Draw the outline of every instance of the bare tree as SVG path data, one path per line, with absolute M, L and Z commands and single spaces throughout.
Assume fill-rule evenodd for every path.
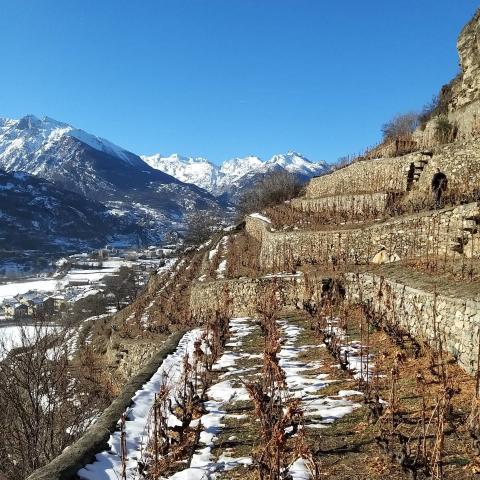
M 215 212 L 211 211 L 196 211 L 187 215 L 186 222 L 186 230 L 184 240 L 186 246 L 196 246 L 200 245 L 210 238 L 213 234 L 221 228 L 221 220 Z
M 19 327 L 14 350 L 10 340 L 2 336 L 0 340 L 0 411 L 0 475 L 12 480 L 26 477 L 31 472 L 50 461 L 60 453 L 85 430 L 107 403 L 99 388 L 94 388 L 93 384 L 100 384 L 99 377 L 93 379 L 83 375 L 80 364 L 75 364 L 70 360 L 67 346 L 68 330 L 53 330 L 45 325 L 39 325 L 35 327 Z M 89 362 L 88 369 L 100 367 Z
M 105 293 L 113 295 L 115 299 L 117 308 L 119 311 L 124 306 L 132 302 L 137 296 L 139 289 L 134 269 L 130 267 L 122 266 L 117 273 L 105 279 Z M 99 313 L 93 313 L 94 316 Z
M 435 137 L 438 142 L 442 144 L 453 142 L 456 138 L 458 133 L 458 129 L 455 123 L 451 122 L 446 115 L 441 115 L 436 118 L 435 129 Z
M 241 197 L 239 204 L 239 213 L 243 215 L 262 210 L 267 207 L 275 205 L 291 199 L 299 195 L 303 184 L 291 173 L 284 171 L 271 173 L 257 183 Z
M 419 114 L 415 112 L 410 112 L 403 114 L 399 114 L 394 117 L 389 121 L 382 126 L 382 132 L 384 140 L 391 140 L 411 135 L 419 125 Z

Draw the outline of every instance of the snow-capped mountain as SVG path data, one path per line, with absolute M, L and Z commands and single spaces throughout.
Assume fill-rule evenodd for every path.
M 18 120 L 0 119 L 0 168 L 10 172 L 19 171 L 38 176 L 53 182 L 59 187 L 82 195 L 92 201 L 100 202 L 110 208 L 114 214 L 130 221 L 135 220 L 143 232 L 152 240 L 157 239 L 167 230 L 181 228 L 183 215 L 190 211 L 211 208 L 219 208 L 219 202 L 207 192 L 194 185 L 186 184 L 175 178 L 148 165 L 138 156 L 106 140 L 78 129 L 72 126 L 47 117 L 40 119 L 31 114 Z
M 141 158 L 153 168 L 166 173 L 176 178 L 180 181 L 193 184 L 210 191 L 212 184 L 216 183 L 216 179 L 218 171 L 217 167 L 205 159 L 199 157 L 195 158 L 183 157 L 177 154 L 173 154 L 167 157 L 163 157 L 159 153 L 151 156 L 142 156 Z
M 184 182 L 192 183 L 203 188 L 216 196 L 220 196 L 226 194 L 234 197 L 247 188 L 251 187 L 253 182 L 271 172 L 284 170 L 293 174 L 303 182 L 312 177 L 320 175 L 328 171 L 329 167 L 324 161 L 312 162 L 303 156 L 295 152 L 289 152 L 282 155 L 275 155 L 266 162 L 256 156 L 249 156 L 241 158 L 235 158 L 225 161 L 221 166 L 217 166 L 203 158 L 195 158 L 183 157 L 176 154 L 167 157 L 157 154 L 150 156 L 142 156 L 142 159 L 152 167 L 167 173 Z
M 106 140 L 45 116 L 42 120 L 32 115 L 28 115 L 18 120 L 0 118 L 0 161 L 3 167 L 8 170 L 27 171 L 35 175 L 40 175 L 53 166 L 53 162 L 59 163 L 59 159 L 52 158 L 51 151 L 61 141 L 69 138 L 74 139 L 98 151 L 114 157 L 136 168 L 142 168 L 143 163 L 139 157 L 117 146 Z
M 300 154 L 293 152 L 289 152 L 286 154 L 281 154 L 275 155 L 265 163 L 269 166 L 272 165 L 281 167 L 293 174 L 310 178 L 326 172 L 329 168 L 325 161 L 312 162 Z

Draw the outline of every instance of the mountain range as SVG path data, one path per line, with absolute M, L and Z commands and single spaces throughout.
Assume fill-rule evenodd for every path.
M 234 199 L 253 185 L 260 178 L 270 173 L 278 171 L 286 171 L 294 175 L 302 182 L 306 181 L 310 178 L 325 173 L 329 168 L 325 161 L 312 162 L 297 152 L 289 152 L 285 154 L 278 154 L 265 161 L 256 156 L 229 159 L 218 166 L 203 158 L 184 157 L 177 154 L 166 156 L 159 154 L 140 157 L 152 167 L 168 174 L 184 182 L 194 184 L 206 190 L 217 197 L 227 195 L 230 199 Z
M 31 114 L 19 119 L 0 118 L 0 214 L 3 224 L 0 228 L 0 250 L 7 251 L 13 244 L 25 249 L 35 245 L 44 250 L 55 248 L 73 248 L 97 245 L 104 241 L 119 242 L 161 243 L 170 234 L 176 235 L 185 229 L 185 220 L 190 214 L 213 210 L 224 216 L 232 212 L 232 204 L 259 179 L 274 171 L 289 171 L 303 181 L 325 172 L 328 168 L 325 162 L 311 162 L 299 154 L 291 152 L 285 155 L 276 155 L 266 162 L 255 156 L 231 159 L 218 166 L 202 158 L 188 158 L 177 155 L 166 156 L 156 155 L 141 157 L 106 140 L 49 117 L 39 119 Z
M 136 225 L 144 242 L 160 242 L 166 232 L 181 230 L 184 216 L 189 213 L 212 209 L 223 210 L 225 206 L 218 199 L 199 187 L 185 183 L 148 165 L 137 155 L 100 138 L 66 124 L 47 117 L 40 119 L 31 114 L 18 120 L 0 119 L 0 169 L 10 172 L 22 172 L 50 181 L 57 187 L 80 195 L 89 201 L 96 202 L 106 207 L 109 213 L 121 218 L 124 224 Z
M 102 246 L 115 236 L 119 239 L 123 237 L 128 243 L 133 243 L 138 232 L 134 223 L 128 222 L 110 212 L 103 204 L 90 200 L 74 192 L 62 189 L 47 180 L 24 173 L 0 171 L 0 242 L 13 249 L 24 250 L 41 250 L 47 252 L 58 249 L 60 246 L 77 248 L 82 245 L 87 246 Z

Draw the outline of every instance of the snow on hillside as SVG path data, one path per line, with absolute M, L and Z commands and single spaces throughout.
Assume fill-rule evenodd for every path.
M 264 173 L 266 170 L 266 166 L 264 162 L 258 157 L 254 156 L 248 156 L 243 158 L 234 158 L 226 161 L 222 164 L 220 168 L 220 172 L 232 182 L 248 174 L 253 172 Z
M 328 166 L 324 161 L 312 162 L 297 152 L 289 152 L 285 154 L 278 154 L 265 161 L 256 156 L 238 157 L 225 161 L 221 166 L 217 166 L 203 158 L 197 158 L 185 157 L 175 154 L 166 157 L 159 154 L 140 157 L 152 167 L 162 171 L 186 183 L 192 183 L 206 190 L 215 195 L 220 195 L 240 186 L 244 187 L 249 178 L 265 174 L 272 171 L 285 170 L 305 180 L 324 173 L 328 170 Z
M 199 157 L 193 158 L 183 157 L 177 154 L 173 154 L 167 157 L 158 154 L 150 156 L 142 156 L 141 158 L 153 168 L 164 172 L 174 177 L 183 182 L 194 184 L 209 191 L 214 183 L 215 185 L 218 169 L 212 163 L 205 159 Z
M 0 119 L 0 168 L 8 173 L 23 172 L 49 181 L 64 191 L 73 192 L 83 198 L 112 208 L 112 213 L 118 217 L 118 229 L 111 234 L 123 233 L 124 225 L 136 232 L 135 238 L 143 242 L 154 243 L 161 241 L 164 235 L 173 230 L 182 231 L 184 227 L 184 216 L 194 210 L 204 211 L 211 209 L 224 212 L 224 202 L 220 202 L 207 192 L 194 185 L 182 183 L 175 178 L 146 164 L 140 157 L 108 141 L 67 124 L 47 117 L 40 119 L 31 114 L 17 120 Z M 11 185 L 3 183 L 3 190 L 12 189 Z M 11 224 L 21 220 L 13 214 Z
M 62 138 L 71 137 L 76 139 L 101 152 L 114 156 L 125 162 L 138 167 L 142 165 L 141 160 L 135 155 L 108 141 L 67 124 L 48 117 L 40 119 L 33 115 L 28 115 L 17 120 L 0 118 L 0 162 L 6 170 L 21 170 L 37 175 L 51 167 L 51 158 L 48 153 Z
M 308 160 L 300 154 L 293 152 L 289 152 L 285 155 L 280 154 L 278 155 L 274 155 L 271 159 L 266 162 L 267 166 L 273 165 L 280 166 L 291 173 L 309 176 L 315 176 L 325 172 L 327 168 L 326 163 L 322 161 L 314 163 Z

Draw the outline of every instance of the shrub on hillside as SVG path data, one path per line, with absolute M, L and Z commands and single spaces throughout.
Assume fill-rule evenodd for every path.
M 302 183 L 293 175 L 287 172 L 283 171 L 273 173 L 267 176 L 255 184 L 254 187 L 244 194 L 241 198 L 239 204 L 239 211 L 242 216 L 253 212 L 260 211 L 271 206 L 282 203 L 295 197 L 299 196 L 302 188 Z
M 448 106 L 453 96 L 453 88 L 456 82 L 460 81 L 461 74 L 458 74 L 452 81 L 442 87 L 439 94 L 434 96 L 430 102 L 424 106 L 419 116 L 420 127 L 424 129 L 426 125 L 432 118 L 446 115 L 448 112 Z
M 209 239 L 214 233 L 221 229 L 221 218 L 212 211 L 196 211 L 189 214 L 186 219 L 186 229 L 184 237 L 184 244 L 188 247 L 199 246 Z
M 454 141 L 457 135 L 457 126 L 449 120 L 447 116 L 443 115 L 437 118 L 435 126 L 435 138 L 439 143 L 443 144 L 448 143 Z
M 418 113 L 414 112 L 410 112 L 403 114 L 399 114 L 394 117 L 389 121 L 382 126 L 383 141 L 393 140 L 401 137 L 405 137 L 411 135 L 419 125 L 419 117 Z

